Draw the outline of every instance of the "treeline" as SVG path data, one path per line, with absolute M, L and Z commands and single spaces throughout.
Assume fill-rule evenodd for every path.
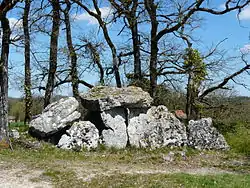
M 236 77 L 246 72 L 250 67 L 244 54 L 239 54 L 235 57 L 229 57 L 217 47 L 225 40 L 223 40 L 208 50 L 198 47 L 193 35 L 194 31 L 202 26 L 202 15 L 223 15 L 235 11 L 239 13 L 250 4 L 250 0 L 239 0 L 235 1 L 223 0 L 224 8 L 213 8 L 217 1 L 197 0 L 183 1 L 139 0 L 24 0 L 0 0 L 0 7 L 1 37 L 0 82 L 0 141 L 5 134 L 8 124 L 8 103 L 9 53 L 10 45 L 14 45 L 23 53 L 24 61 L 22 82 L 24 93 L 24 107 L 25 111 L 24 120 L 27 124 L 31 119 L 34 106 L 32 96 L 33 91 L 43 91 L 43 108 L 50 104 L 53 95 L 57 89 L 69 84 L 74 97 L 79 98 L 79 93 L 82 87 L 92 88 L 96 85 L 114 85 L 118 87 L 122 87 L 129 84 L 144 87 L 155 100 L 155 103 L 159 103 L 165 90 L 169 90 L 171 95 L 175 89 L 176 94 L 184 93 L 184 106 L 188 119 L 198 119 L 206 109 L 211 107 L 210 102 L 211 94 L 221 89 L 227 89 L 230 81 L 237 83 Z M 81 23 L 76 20 L 89 19 L 99 27 L 90 33 L 85 33 L 83 28 L 78 29 Z M 95 76 L 95 84 L 86 81 L 86 75 Z M 11 24 L 9 14 L 16 15 L 17 22 Z M 237 59 L 239 67 L 235 68 L 232 64 Z M 18 26 L 18 31 L 14 30 L 13 25 Z M 171 100 L 170 105 L 175 100 Z

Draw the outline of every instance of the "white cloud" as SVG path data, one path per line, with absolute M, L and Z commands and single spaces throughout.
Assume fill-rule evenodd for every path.
M 98 24 L 98 21 L 96 20 L 97 19 L 91 16 L 87 13 L 83 13 L 81 14 L 72 16 L 77 20 L 82 21 L 87 21 L 88 23 L 88 25 L 93 25 Z M 111 8 L 112 7 L 102 7 L 101 9 L 100 7 L 101 14 L 103 19 L 107 18 L 113 11 Z M 94 10 L 90 10 L 95 13 L 97 12 Z
M 225 4 L 220 4 L 218 8 L 220 10 L 224 10 L 226 8 Z
M 240 12 L 239 17 L 240 20 L 250 20 L 250 6 L 247 7 Z
M 244 45 L 241 49 L 240 47 L 240 51 L 244 54 L 250 53 L 250 44 L 248 44 Z
M 13 31 L 13 29 L 18 29 L 22 27 L 22 23 L 21 20 L 16 20 L 18 19 L 11 17 L 13 18 L 8 18 L 9 20 L 10 27 Z
M 9 19 L 9 23 L 11 31 L 11 39 L 17 38 L 22 32 L 22 21 L 17 19 L 13 17 L 9 18 L 7 19 Z M 0 27 L 0 40 L 2 40 L 1 35 L 2 37 L 2 31 Z

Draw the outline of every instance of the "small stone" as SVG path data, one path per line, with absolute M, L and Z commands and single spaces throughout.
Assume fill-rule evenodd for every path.
M 169 155 L 163 155 L 163 157 L 164 161 L 169 162 L 170 162 L 174 161 L 175 157 L 174 159 L 175 155 L 175 153 L 171 151 L 167 154 Z
M 9 137 L 12 138 L 16 139 L 20 138 L 20 135 L 18 131 L 14 129 L 13 129 L 9 131 Z
M 175 111 L 175 115 L 178 119 L 182 120 L 186 120 L 187 118 L 187 117 L 186 113 L 182 110 L 177 110 Z

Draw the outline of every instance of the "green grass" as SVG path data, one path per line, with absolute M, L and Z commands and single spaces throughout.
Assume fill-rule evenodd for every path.
M 83 186 L 84 182 L 77 178 L 76 173 L 72 171 L 59 171 L 52 169 L 47 169 L 43 174 L 44 178 L 45 177 L 51 178 L 50 179 L 54 185 L 55 188 L 81 188 Z
M 88 182 L 87 187 L 95 187 L 104 188 L 108 187 L 117 188 L 130 188 L 145 187 L 150 188 L 148 187 L 154 188 L 177 187 L 181 187 L 194 188 L 194 187 L 201 188 L 199 187 L 206 188 L 246 188 L 250 187 L 250 175 L 232 175 L 228 174 L 218 175 L 209 175 L 203 176 L 199 175 L 179 174 L 171 174 L 167 175 L 161 174 L 147 174 L 149 175 L 141 174 L 133 175 L 123 174 L 114 175 L 103 177 L 104 176 L 93 179 L 89 184 Z
M 96 149 L 92 151 L 84 151 L 78 152 L 59 149 L 47 143 L 42 142 L 41 147 L 37 149 L 29 149 L 17 142 L 13 141 L 13 151 L 6 149 L 0 150 L 0 161 L 11 165 L 5 167 L 12 168 L 19 164 L 23 164 L 28 169 L 38 169 L 43 171 L 41 177 L 37 177 L 31 180 L 40 182 L 44 179 L 49 180 L 54 186 L 59 188 L 76 187 L 136 187 L 211 187 L 250 187 L 250 163 L 248 159 L 250 147 L 248 128 L 244 127 L 238 127 L 237 132 L 233 133 L 230 132 L 226 134 L 226 138 L 232 149 L 231 151 L 222 152 L 222 151 L 200 151 L 189 148 L 162 148 L 153 150 L 147 149 L 139 149 L 132 147 L 124 149 L 108 148 L 101 145 Z M 116 167 L 121 167 L 130 169 L 134 168 L 135 171 L 139 169 L 153 169 L 166 170 L 171 166 L 175 168 L 183 167 L 187 163 L 191 168 L 212 167 L 228 170 L 238 174 L 204 175 L 206 176 L 183 174 L 124 174 L 124 171 L 116 171 Z M 88 182 L 84 181 L 80 178 L 76 168 L 81 168 L 77 170 L 97 170 L 99 174 Z M 164 161 L 163 156 L 168 154 L 170 151 L 174 151 L 176 155 L 175 161 L 169 164 Z M 20 123 L 10 124 L 10 128 L 18 129 L 21 132 L 25 132 L 27 127 Z M 176 151 L 181 151 L 186 150 L 187 161 L 183 160 L 181 156 L 178 155 Z M 20 138 L 32 141 L 37 141 L 33 138 L 31 138 L 25 135 Z M 245 160 L 243 165 L 231 163 L 233 161 L 240 161 Z M 111 173 L 107 173 L 110 169 L 114 169 Z
M 241 174 L 207 175 L 205 176 L 182 174 L 124 174 L 115 168 L 120 167 L 137 170 L 138 169 L 146 169 L 167 170 L 170 166 L 163 160 L 162 156 L 169 153 L 169 151 L 177 151 L 178 149 L 163 148 L 155 150 L 130 148 L 122 149 L 108 148 L 101 146 L 94 151 L 89 152 L 87 151 L 77 152 L 59 149 L 49 144 L 43 142 L 41 148 L 37 149 L 27 149 L 13 142 L 14 150 L 0 150 L 0 161 L 12 164 L 6 168 L 12 168 L 19 164 L 25 165 L 25 169 L 38 169 L 43 171 L 42 175 L 30 180 L 38 182 L 44 180 L 49 180 L 54 186 L 59 188 L 76 187 L 132 187 L 250 187 L 250 174 Z M 208 162 L 214 162 L 214 155 L 222 155 L 218 164 L 223 164 L 234 156 L 230 153 L 210 151 L 202 151 L 207 155 L 212 156 L 211 159 L 202 165 L 199 160 L 207 160 L 200 157 L 200 152 L 186 147 L 187 153 L 188 161 L 184 161 L 177 156 L 176 161 L 169 165 L 176 165 L 177 168 L 183 164 L 187 163 L 195 168 L 200 162 L 201 167 L 214 167 L 214 164 Z M 87 175 L 93 171 L 97 171 L 98 174 L 94 178 L 87 182 L 80 178 L 77 170 L 90 171 L 84 173 Z M 250 165 L 245 168 L 237 167 L 245 172 L 249 172 Z M 216 166 L 219 168 L 226 169 L 235 168 L 229 166 Z M 235 155 L 235 157 L 239 157 L 239 154 Z M 112 173 L 107 173 L 111 169 Z
M 11 129 L 15 129 L 19 131 L 20 133 L 28 131 L 29 127 L 29 126 L 24 124 L 24 122 L 17 122 L 13 123 L 10 123 L 9 126 L 10 131 Z
M 180 188 L 219 188 L 246 188 L 250 187 L 250 175 L 221 174 L 219 175 L 192 175 L 183 173 L 171 174 L 121 174 L 119 173 L 105 176 L 101 175 L 95 177 L 89 181 L 85 182 L 77 177 L 76 173 L 69 171 L 58 171 L 49 169 L 43 173 L 43 176 L 51 179 L 55 187 L 62 188 L 69 188 L 67 187 L 76 188 L 80 187 L 99 188 L 156 188 Z
M 12 151 L 7 149 L 0 151 L 0 160 L 7 160 L 25 161 L 28 163 L 36 163 L 37 165 L 44 162 L 52 163 L 57 160 L 65 160 L 70 161 L 72 160 L 77 161 L 102 162 L 112 162 L 124 164 L 152 164 L 150 165 L 156 164 L 160 164 L 164 162 L 162 156 L 167 154 L 171 151 L 177 151 L 178 149 L 163 148 L 154 150 L 146 149 L 142 149 L 130 148 L 124 149 L 108 148 L 101 146 L 95 150 L 91 151 L 85 151 L 77 152 L 69 150 L 63 150 L 44 142 L 41 143 L 41 148 L 37 149 L 28 149 L 21 145 L 17 142 L 13 141 L 12 145 L 14 150 Z M 187 155 L 192 155 L 192 153 L 198 153 L 193 151 L 193 149 L 188 149 Z
M 225 137 L 227 141 L 230 146 L 232 151 L 236 153 L 243 154 L 246 156 L 250 157 L 250 129 L 248 129 L 244 126 L 240 126 L 240 124 L 234 132 L 230 132 L 226 134 L 225 133 Z

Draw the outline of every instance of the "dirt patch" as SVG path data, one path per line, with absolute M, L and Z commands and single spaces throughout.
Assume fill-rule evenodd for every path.
M 41 181 L 40 178 L 42 176 L 43 172 L 42 170 L 36 170 L 28 168 L 25 166 L 20 165 L 17 167 L 12 166 L 11 164 L 1 163 L 0 166 L 0 187 L 3 188 L 51 188 L 52 184 L 49 182 L 45 181 Z
M 169 162 L 158 159 L 158 163 L 152 160 L 152 163 L 143 158 L 129 161 L 123 161 L 109 160 L 107 156 L 103 157 L 103 159 L 73 160 L 60 159 L 53 161 L 48 161 L 41 165 L 37 165 L 28 161 L 18 162 L 16 160 L 4 161 L 0 161 L 0 188 L 48 188 L 53 187 L 55 180 L 53 183 L 53 177 L 49 177 L 46 173 L 51 172 L 53 176 L 59 177 L 58 178 L 57 182 L 68 181 L 68 179 L 65 180 L 64 176 L 60 175 L 60 173 L 71 173 L 74 175 L 75 181 L 84 182 L 89 182 L 98 177 L 112 176 L 119 174 L 140 175 L 159 174 L 165 174 L 184 173 L 194 175 L 206 175 L 229 174 L 237 174 L 239 173 L 231 168 L 225 168 L 229 165 L 232 166 L 230 160 L 225 160 L 222 156 L 214 154 L 200 154 L 185 158 L 185 160 L 176 160 Z M 244 164 L 248 161 L 242 161 L 239 165 L 237 162 L 236 166 L 242 166 L 241 164 Z M 249 172 L 246 168 L 245 172 Z

